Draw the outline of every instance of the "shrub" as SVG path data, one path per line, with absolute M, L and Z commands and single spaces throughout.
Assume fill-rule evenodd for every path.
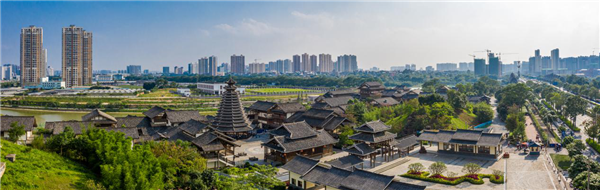
M 463 172 L 467 174 L 475 174 L 479 172 L 480 170 L 481 172 L 481 166 L 477 165 L 479 164 L 472 163 L 468 163 L 464 165 L 462 171 Z
M 445 163 L 441 162 L 438 162 L 434 163 L 429 166 L 429 170 L 431 173 L 435 175 L 438 174 L 438 175 L 441 174 L 447 170 Z
M 409 168 L 409 173 L 416 173 L 421 172 L 426 168 L 420 163 L 412 163 L 414 164 L 410 164 L 408 168 Z
M 24 125 L 20 125 L 16 122 L 10 123 L 11 129 L 8 130 L 9 136 L 9 140 L 13 142 L 16 142 L 19 138 L 20 137 L 26 134 L 26 132 L 24 128 Z
M 590 138 L 586 139 L 586 143 L 591 147 L 598 152 L 600 152 L 600 144 L 592 139 L 588 139 Z
M 459 174 L 454 172 L 448 171 L 447 174 L 448 177 L 453 178 L 457 176 Z

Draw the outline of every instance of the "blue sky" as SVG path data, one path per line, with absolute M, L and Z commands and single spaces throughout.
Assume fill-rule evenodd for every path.
M 384 2 L 376 3 L 354 2 L 124 2 L 25 2 L 1 1 L 1 63 L 19 64 L 19 34 L 21 28 L 34 25 L 44 28 L 44 45 L 48 50 L 48 64 L 58 70 L 61 64 L 61 28 L 74 24 L 94 33 L 94 70 L 106 69 L 117 70 L 131 64 L 142 65 L 143 69 L 158 70 L 163 66 L 184 66 L 202 57 L 216 55 L 219 62 L 229 62 L 231 54 L 245 54 L 247 63 L 257 60 L 265 63 L 279 59 L 291 59 L 292 55 L 306 53 L 312 54 L 329 53 L 334 57 L 343 54 L 357 54 L 360 68 L 379 67 L 386 70 L 395 65 L 417 64 L 419 68 L 443 62 L 467 62 L 473 59 L 467 55 L 485 49 L 506 53 L 519 53 L 502 57 L 505 64 L 514 60 L 525 60 L 533 54 L 534 49 L 540 49 L 543 55 L 549 55 L 551 49 L 560 48 L 561 57 L 592 54 L 593 48 L 599 48 L 599 2 L 530 2 L 526 3 L 504 2 L 487 3 L 427 2 Z M 483 53 L 474 53 L 481 57 Z

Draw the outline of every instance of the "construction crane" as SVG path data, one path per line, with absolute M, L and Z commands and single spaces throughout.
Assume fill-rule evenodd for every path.
M 476 59 L 476 56 L 472 54 L 467 54 L 472 57 L 474 58 L 472 59 Z
M 487 49 L 483 50 L 485 51 L 473 51 L 476 52 L 485 52 L 489 54 L 490 52 L 491 54 L 491 50 Z

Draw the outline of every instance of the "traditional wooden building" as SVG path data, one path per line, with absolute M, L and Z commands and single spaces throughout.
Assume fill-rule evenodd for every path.
M 476 104 L 480 102 L 484 102 L 488 104 L 490 104 L 491 98 L 488 96 L 482 95 L 484 96 L 470 96 L 468 97 L 468 101 L 474 104 Z
M 397 150 L 399 157 L 403 157 L 408 155 L 419 143 L 418 144 L 417 137 L 413 134 L 412 134 L 405 137 L 403 137 L 399 139 L 395 139 L 393 143 L 392 141 L 392 145 Z
M 297 112 L 303 112 L 307 109 L 301 104 L 297 102 L 283 103 L 279 103 L 263 101 L 257 101 L 246 109 L 248 117 L 254 124 L 261 124 L 264 128 L 271 129 L 279 126 L 284 123 L 287 119 Z
M 142 113 L 151 120 L 151 126 L 155 127 L 168 126 L 177 126 L 192 119 L 202 121 L 207 121 L 206 117 L 200 115 L 198 111 L 194 110 L 172 110 L 163 108 L 158 106 L 154 106 L 154 107 Z
M 311 108 L 330 110 L 334 111 L 337 114 L 341 116 L 345 116 L 346 109 L 349 104 L 350 106 L 350 101 L 354 99 L 354 97 L 350 96 L 341 96 L 339 97 L 325 98 L 317 99 L 311 106 Z
M 391 129 L 391 127 L 378 120 L 379 121 L 374 121 L 368 122 L 359 127 L 355 128 L 358 133 L 353 135 L 348 138 L 355 141 L 359 145 L 363 144 L 368 146 L 374 149 L 381 149 L 382 156 L 386 161 L 390 158 L 393 152 L 392 144 L 396 136 L 396 135 L 387 131 Z M 370 152 L 369 156 L 373 162 L 376 152 Z
M 494 158 L 498 158 L 498 156 L 502 154 L 502 143 L 504 134 L 500 133 L 489 133 L 478 130 L 467 130 L 459 129 L 455 131 L 442 130 L 438 131 L 423 131 L 417 139 L 421 144 L 426 141 L 432 144 L 437 144 L 438 148 L 438 152 L 449 153 L 457 153 L 482 156 Z M 426 150 L 423 147 L 422 150 Z
M 384 90 L 385 90 L 385 86 L 378 82 L 364 82 L 364 83 L 360 85 L 358 89 L 360 90 L 360 97 L 363 98 L 377 98 L 381 97 Z
M 157 131 L 153 136 L 154 140 L 164 140 L 175 141 L 180 140 L 189 142 L 197 148 L 202 156 L 207 159 L 207 168 L 218 168 L 228 166 L 235 166 L 235 148 L 242 146 L 234 141 L 236 141 L 235 139 L 212 129 L 209 125 L 199 121 L 194 120 L 190 120 L 187 122 L 175 127 L 169 127 L 165 130 Z
M 381 98 L 377 98 L 372 101 L 371 104 L 378 107 L 383 107 L 394 106 L 399 104 L 401 103 L 391 97 L 385 97 Z
M 337 137 L 341 132 L 341 128 L 345 126 L 355 126 L 351 121 L 344 117 L 342 117 L 337 114 L 332 110 L 318 109 L 312 108 L 305 112 L 298 112 L 290 117 L 286 122 L 290 123 L 304 121 L 312 127 L 316 129 L 323 129 L 332 135 L 332 136 Z
M 114 117 L 106 113 L 99 110 L 100 109 L 96 109 L 83 116 L 81 120 L 84 121 L 89 122 L 93 122 L 98 127 L 113 127 L 117 124 L 117 119 Z
M 347 96 L 346 97 L 358 98 L 359 96 L 359 94 L 354 90 L 356 89 L 337 89 L 333 91 L 330 91 L 318 97 L 317 100 L 325 98 L 334 98 Z
M 451 89 L 446 86 L 441 86 L 439 87 L 435 90 L 436 93 L 441 94 L 447 94 L 447 92 Z
M 224 87 L 226 91 L 222 93 L 221 101 L 216 117 L 212 123 L 212 127 L 218 131 L 231 136 L 238 138 L 246 138 L 250 136 L 252 130 L 251 123 L 248 118 L 245 112 L 242 104 L 240 98 L 239 92 L 236 91 L 235 82 L 231 77 L 227 82 L 228 86 Z
M 341 189 L 354 190 L 423 190 L 427 187 L 423 186 L 410 184 L 393 180 L 395 176 L 388 176 L 354 168 L 349 170 L 340 168 L 308 158 L 300 156 L 298 156 L 280 168 L 285 169 L 289 171 L 289 179 L 290 189 L 316 189 L 337 190 Z
M 297 155 L 301 155 L 309 157 L 320 157 L 332 154 L 333 150 L 333 145 L 338 142 L 338 141 L 326 132 L 322 130 L 315 130 L 305 122 L 296 122 L 294 123 L 286 123 L 274 130 L 270 131 L 271 138 L 267 142 L 262 144 L 264 148 L 264 156 L 265 162 L 277 162 L 285 164 Z
M 18 141 L 22 143 L 29 144 L 33 139 L 33 130 L 38 127 L 37 126 L 36 120 L 34 116 L 13 116 L 3 115 L 5 116 L 0 116 L 0 132 L 2 137 L 6 138 L 10 137 L 8 131 L 12 128 L 11 124 L 15 123 L 18 125 L 23 125 L 26 132 L 23 136 L 19 137 Z
M 382 97 L 389 97 L 394 99 L 400 102 L 409 101 L 407 100 L 415 99 L 419 97 L 421 93 L 421 91 L 417 89 L 410 89 L 406 87 L 397 87 L 393 89 L 387 89 L 383 91 Z

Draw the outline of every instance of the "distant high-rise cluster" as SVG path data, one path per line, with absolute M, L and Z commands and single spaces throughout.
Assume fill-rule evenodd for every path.
M 126 69 L 128 74 L 135 75 L 141 75 L 142 73 L 141 65 L 128 65 Z
M 342 55 L 342 56 L 338 56 L 337 61 L 338 62 L 334 63 L 334 71 L 343 73 L 346 72 L 354 72 L 358 70 L 356 55 Z
M 250 63 L 249 66 L 249 73 L 252 74 L 257 74 L 266 72 L 266 65 L 263 63 Z

